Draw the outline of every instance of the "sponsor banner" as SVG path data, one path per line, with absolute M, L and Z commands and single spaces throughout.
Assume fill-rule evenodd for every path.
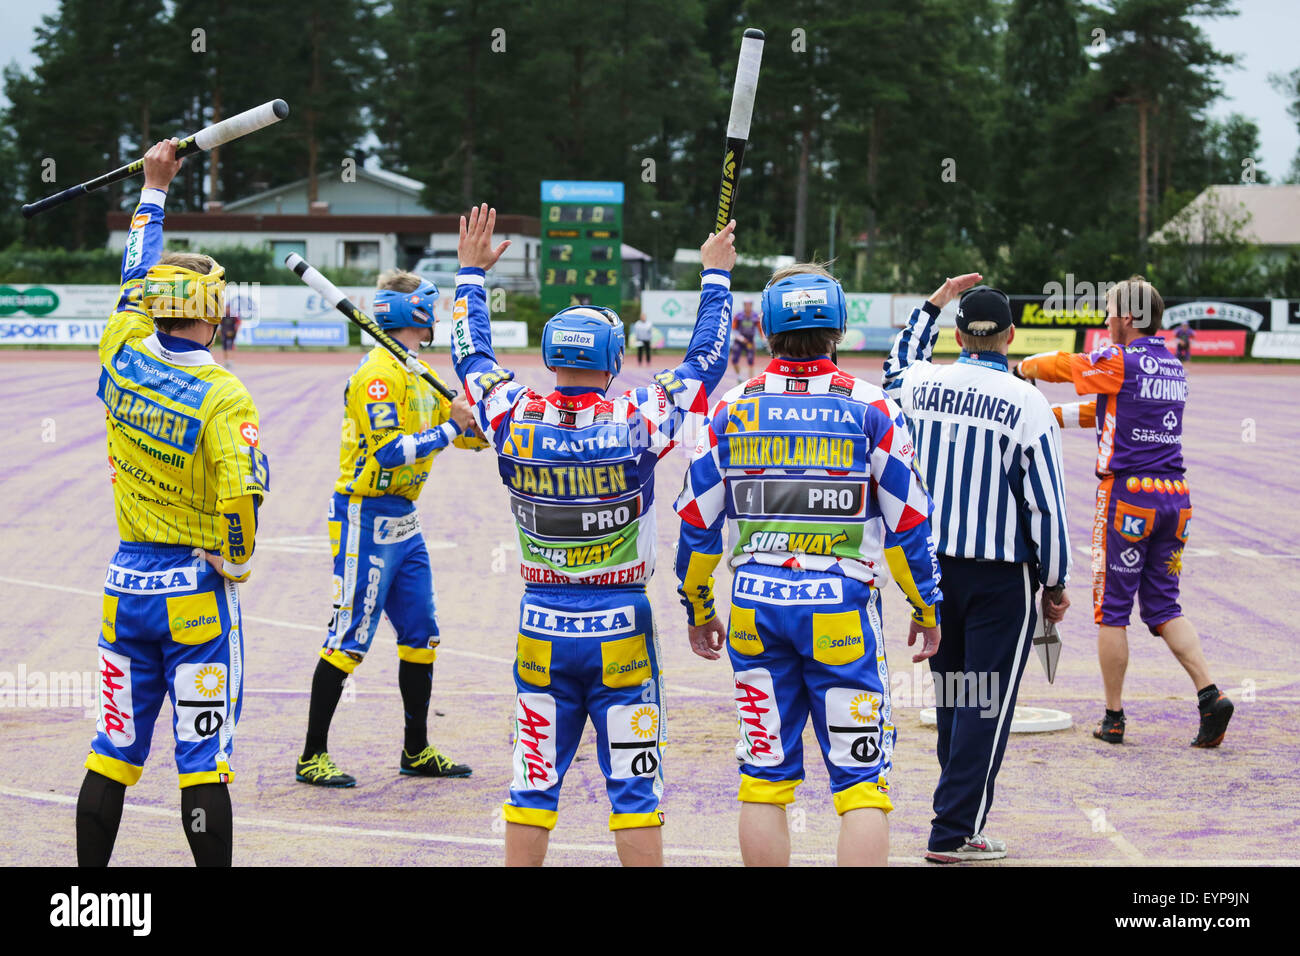
M 893 295 L 891 306 L 891 325 L 895 328 L 902 328 L 906 325 L 913 310 L 918 309 L 927 298 L 923 295 Z M 939 317 L 939 324 L 943 327 L 955 327 L 957 304 L 954 300 L 941 311 Z
M 1282 359 L 1293 359 L 1300 360 L 1300 331 L 1293 332 L 1261 332 L 1254 337 L 1251 355 L 1255 358 Z
M 661 325 L 665 327 L 693 327 L 698 309 L 700 292 L 683 290 L 647 290 L 642 293 L 641 310 L 656 328 L 656 334 Z M 891 295 L 878 293 L 846 293 L 847 327 L 891 327 Z M 746 300 L 752 301 L 756 311 L 761 311 L 762 291 L 733 290 L 732 295 L 733 313 L 740 313 Z
M 1105 304 L 1100 304 L 1091 296 L 1074 299 L 1039 295 L 1014 295 L 1009 297 L 1013 322 L 1017 328 L 1017 337 L 1021 329 L 1034 328 L 1064 328 L 1095 327 L 1103 325 L 1105 320 Z
M 582 202 L 613 203 L 620 204 L 624 202 L 624 186 L 623 182 L 603 181 L 541 181 L 541 199 L 545 202 L 564 202 L 575 203 Z
M 1240 357 L 1245 355 L 1246 337 L 1247 333 L 1243 330 L 1219 330 L 1197 329 L 1190 343 L 1192 356 L 1223 356 Z M 1110 346 L 1111 341 L 1106 329 L 1090 329 L 1086 332 L 1083 350 L 1087 352 Z M 1165 341 L 1171 352 L 1176 352 L 1177 345 L 1176 336 L 1172 330 L 1162 330 L 1159 334 Z M 1018 329 L 1017 338 L 1021 334 Z
M 1224 300 L 1173 298 L 1165 300 L 1165 310 L 1162 321 L 1163 328 L 1170 329 L 1186 323 L 1196 328 L 1227 329 L 1246 329 L 1253 332 L 1270 329 L 1273 302 L 1267 299 L 1228 299 Z
M 237 343 L 248 345 L 265 346 L 346 346 L 348 342 L 347 320 L 341 318 L 336 321 L 325 320 L 300 322 L 276 321 L 264 321 L 252 328 L 242 325 L 236 337 Z
M 1009 349 L 1011 355 L 1028 355 L 1046 351 L 1074 351 L 1076 347 L 1076 329 L 1027 329 L 1017 328 Z M 956 355 L 960 353 L 955 336 L 955 329 L 944 329 L 940 333 L 934 349 L 934 355 Z
M 1167 329 L 1175 328 L 1185 322 L 1196 328 L 1258 331 L 1269 328 L 1274 308 L 1271 299 L 1220 299 L 1172 297 L 1166 298 L 1162 326 Z M 1105 325 L 1105 301 L 1092 294 L 1090 286 L 1079 295 L 1076 289 L 1066 288 L 1063 294 L 1049 295 L 1010 295 L 1013 321 L 1018 328 L 1096 328 Z
M 97 345 L 107 323 L 102 317 L 99 321 L 12 317 L 0 318 L 0 345 Z
M 890 327 L 856 327 L 850 326 L 846 331 L 839 350 L 843 352 L 852 351 L 862 351 L 887 352 L 891 349 L 898 330 Z

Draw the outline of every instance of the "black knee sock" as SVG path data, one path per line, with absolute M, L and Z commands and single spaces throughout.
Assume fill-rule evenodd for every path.
M 428 746 L 427 729 L 427 717 L 431 694 L 432 664 L 420 664 L 399 660 L 399 686 L 403 702 L 405 721 L 404 749 L 409 755 L 415 756 Z
M 183 826 L 197 867 L 228 867 L 232 865 L 233 829 L 233 813 L 227 786 L 218 782 L 187 787 L 182 790 L 181 811 Z
M 125 785 L 92 771 L 87 771 L 78 798 L 76 810 L 76 836 L 78 865 L 82 867 L 103 867 L 108 865 L 114 846 L 123 810 Z
M 302 759 L 307 759 L 315 754 L 327 751 L 328 747 L 327 741 L 329 728 L 341 695 L 342 689 L 348 675 L 322 658 L 318 661 L 313 680 L 309 712 L 309 724 Z

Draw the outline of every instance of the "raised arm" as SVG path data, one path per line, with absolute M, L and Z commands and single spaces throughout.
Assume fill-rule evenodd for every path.
M 980 273 L 971 273 L 948 279 L 917 308 L 912 311 L 907 323 L 896 336 L 884 366 L 883 388 L 892 400 L 898 401 L 901 394 L 904 373 L 911 365 L 929 361 L 939 334 L 938 319 L 943 307 L 983 279 Z
M 144 338 L 154 331 L 153 321 L 142 307 L 144 279 L 150 268 L 158 262 L 163 250 L 163 236 L 164 208 L 169 184 L 185 160 L 175 158 L 175 139 L 158 142 L 148 150 L 144 158 L 145 185 L 131 219 L 121 265 L 119 297 L 99 342 L 101 361 L 107 361 L 124 340 Z
M 722 380 L 727 368 L 727 353 L 731 323 L 730 271 L 736 260 L 734 241 L 735 222 L 731 221 L 724 229 L 708 238 L 701 248 L 701 292 L 695 327 L 683 362 L 674 369 L 657 373 L 654 386 L 633 389 L 626 393 L 636 411 L 645 445 L 661 457 L 674 446 L 683 434 L 695 434 L 708 411 L 708 397 Z
M 492 347 L 490 314 L 487 305 L 485 282 L 486 274 L 510 245 L 507 239 L 493 247 L 492 236 L 497 212 L 483 204 L 461 218 L 458 254 L 460 264 L 453 312 L 452 355 L 456 376 L 461 380 L 477 421 L 488 440 L 493 442 L 495 431 L 503 422 L 524 387 L 512 381 L 514 373 L 499 366 Z

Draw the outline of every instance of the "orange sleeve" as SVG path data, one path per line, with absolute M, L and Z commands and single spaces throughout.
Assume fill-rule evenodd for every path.
M 1053 412 L 1059 425 L 1063 428 L 1075 427 L 1082 428 L 1094 428 L 1096 423 L 1096 400 L 1086 402 L 1072 403 L 1053 406 Z
M 1073 357 L 1070 352 L 1047 352 L 1031 355 L 1022 360 L 1019 366 L 1020 371 L 1026 378 L 1052 382 L 1067 382 L 1072 380 L 1070 361 Z
M 1094 360 L 1093 354 L 1061 352 L 1057 351 L 1028 356 L 1019 365 L 1020 372 L 1025 378 L 1053 382 L 1072 382 L 1080 395 L 1118 393 L 1124 381 L 1124 362 L 1122 353 L 1110 350 Z

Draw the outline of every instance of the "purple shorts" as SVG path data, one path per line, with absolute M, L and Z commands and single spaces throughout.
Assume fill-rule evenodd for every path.
M 749 364 L 753 364 L 756 354 L 755 341 L 751 339 L 747 344 L 737 337 L 732 343 L 730 353 L 730 360 L 731 364 L 738 364 L 742 356 L 745 356 Z
M 1098 489 L 1092 544 L 1093 593 L 1095 622 L 1100 625 L 1125 627 L 1129 624 L 1134 597 L 1138 599 L 1141 619 L 1154 634 L 1163 624 L 1181 615 L 1179 586 L 1184 546 L 1188 537 L 1192 510 L 1187 485 L 1184 479 L 1149 476 L 1117 476 L 1104 479 Z

